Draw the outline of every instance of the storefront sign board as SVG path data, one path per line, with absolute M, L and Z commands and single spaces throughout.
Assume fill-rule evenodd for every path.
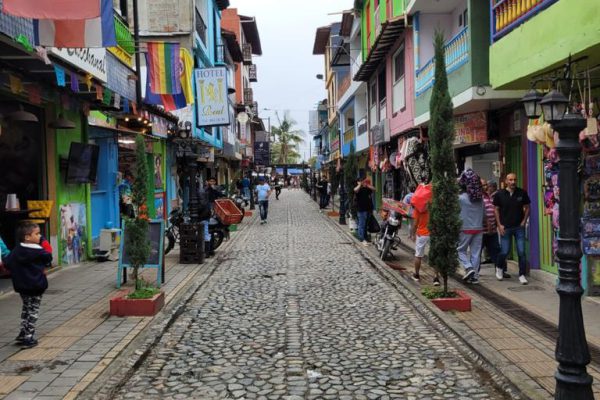
M 68 48 L 70 49 L 52 47 L 49 52 L 53 55 L 86 72 L 89 73 L 102 82 L 107 82 L 107 52 L 105 48 Z
M 487 139 L 487 116 L 486 112 L 475 112 L 477 113 L 472 113 L 454 116 L 455 136 L 454 145 L 461 145 L 481 143 L 485 142 Z
M 213 68 L 194 69 L 196 97 L 196 112 L 197 119 L 196 123 L 197 127 L 218 126 L 226 126 L 230 124 L 231 118 L 229 110 L 227 87 L 227 69 L 224 67 L 217 67 Z

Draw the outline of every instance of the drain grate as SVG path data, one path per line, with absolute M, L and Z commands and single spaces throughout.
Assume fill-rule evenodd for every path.
M 541 287 L 537 286 L 525 285 L 521 286 L 513 287 L 508 287 L 507 289 L 514 292 L 519 292 L 538 291 L 544 291 L 545 289 Z

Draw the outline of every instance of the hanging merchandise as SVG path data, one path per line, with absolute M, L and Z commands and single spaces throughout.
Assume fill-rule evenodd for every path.
M 430 168 L 427 149 L 425 144 L 421 142 L 418 138 L 412 136 L 408 141 L 404 164 L 411 178 L 414 185 L 417 185 L 421 183 L 428 183 L 431 177 Z

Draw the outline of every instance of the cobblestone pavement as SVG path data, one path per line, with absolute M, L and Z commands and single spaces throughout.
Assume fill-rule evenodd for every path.
M 194 296 L 186 310 L 170 328 L 150 355 L 114 396 L 119 399 L 463 399 L 501 399 L 505 398 L 453 344 L 417 314 L 400 294 L 373 270 L 351 243 L 329 224 L 305 194 L 299 191 L 283 191 L 280 201 L 271 200 L 269 223 L 261 226 L 255 219 L 246 236 L 239 238 L 209 284 Z

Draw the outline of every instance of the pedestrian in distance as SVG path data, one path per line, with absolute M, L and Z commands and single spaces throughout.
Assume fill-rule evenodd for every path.
M 276 200 L 278 200 L 282 190 L 283 182 L 280 178 L 276 178 L 275 181 L 275 190 Z
M 457 250 L 459 261 L 464 269 L 463 281 L 473 283 L 479 283 L 480 262 L 485 212 L 485 208 L 483 198 L 483 187 L 481 183 L 481 179 L 471 168 L 467 168 L 460 176 L 459 181 L 462 191 L 459 195 L 460 217 L 462 224 Z
M 223 192 L 218 188 L 216 178 L 212 177 L 207 179 L 207 184 L 204 190 L 204 193 L 200 193 L 199 197 L 201 205 L 205 205 L 203 203 L 207 202 L 209 209 L 208 214 L 209 214 L 207 219 L 203 221 L 204 229 L 205 252 L 205 256 L 209 258 L 215 255 L 212 238 L 209 232 L 209 220 L 212 215 L 214 208 L 215 200 L 224 196 Z
M 373 211 L 373 200 L 372 196 L 375 191 L 375 189 L 368 178 L 366 178 L 361 181 L 358 181 L 356 186 L 354 189 L 358 220 L 358 238 L 361 243 L 366 246 L 369 244 L 366 239 L 367 235 L 367 220 L 369 216 Z
M 327 193 L 328 183 L 327 179 L 324 177 L 322 178 L 321 178 L 317 185 L 317 188 L 319 192 L 319 206 L 320 210 L 322 210 L 326 208 L 327 204 Z
M 242 191 L 243 195 L 246 200 L 249 200 L 251 195 L 250 190 L 251 182 L 248 176 L 244 176 L 242 180 L 241 179 Z
M 255 189 L 256 194 L 260 212 L 261 224 L 266 224 L 268 215 L 268 207 L 269 203 L 268 200 L 270 196 L 272 191 L 270 186 L 266 183 L 264 177 L 260 177 L 259 182 Z
M 22 300 L 21 329 L 15 340 L 23 348 L 35 347 L 38 343 L 35 337 L 35 328 L 39 315 L 39 310 L 43 294 L 48 287 L 45 268 L 52 262 L 51 246 L 43 239 L 38 225 L 30 221 L 23 221 L 17 228 L 17 244 L 5 261 L 11 275 L 14 291 L 20 294 Z
M 2 273 L 2 275 L 8 275 L 8 272 L 5 268 L 3 261 L 3 259 L 6 259 L 10 253 L 10 251 L 0 236 L 0 273 Z
M 481 262 L 481 264 L 493 264 L 495 266 L 500 249 L 499 238 L 497 230 L 497 226 L 495 216 L 495 208 L 493 204 L 493 199 L 494 195 L 497 190 L 497 185 L 495 182 L 482 179 L 483 197 L 485 210 L 484 229 L 482 248 L 482 250 L 485 249 L 486 259 Z
M 420 282 L 420 271 L 423 257 L 425 256 L 425 251 L 430 239 L 430 232 L 428 228 L 429 216 L 429 212 L 427 207 L 420 211 L 415 207 L 413 207 L 413 223 L 409 232 L 409 239 L 415 242 L 414 267 L 414 272 L 411 277 L 415 282 Z M 433 280 L 433 286 L 439 286 L 440 284 L 439 275 L 437 271 Z
M 516 242 L 519 270 L 519 282 L 525 286 L 528 282 L 526 278 L 525 229 L 530 211 L 530 198 L 525 190 L 517 187 L 517 175 L 512 172 L 507 174 L 505 180 L 506 188 L 498 191 L 492 200 L 495 207 L 495 216 L 500 238 L 500 252 L 497 259 L 496 266 L 496 278 L 500 280 L 511 277 L 506 272 L 506 259 L 510 251 L 513 236 Z

